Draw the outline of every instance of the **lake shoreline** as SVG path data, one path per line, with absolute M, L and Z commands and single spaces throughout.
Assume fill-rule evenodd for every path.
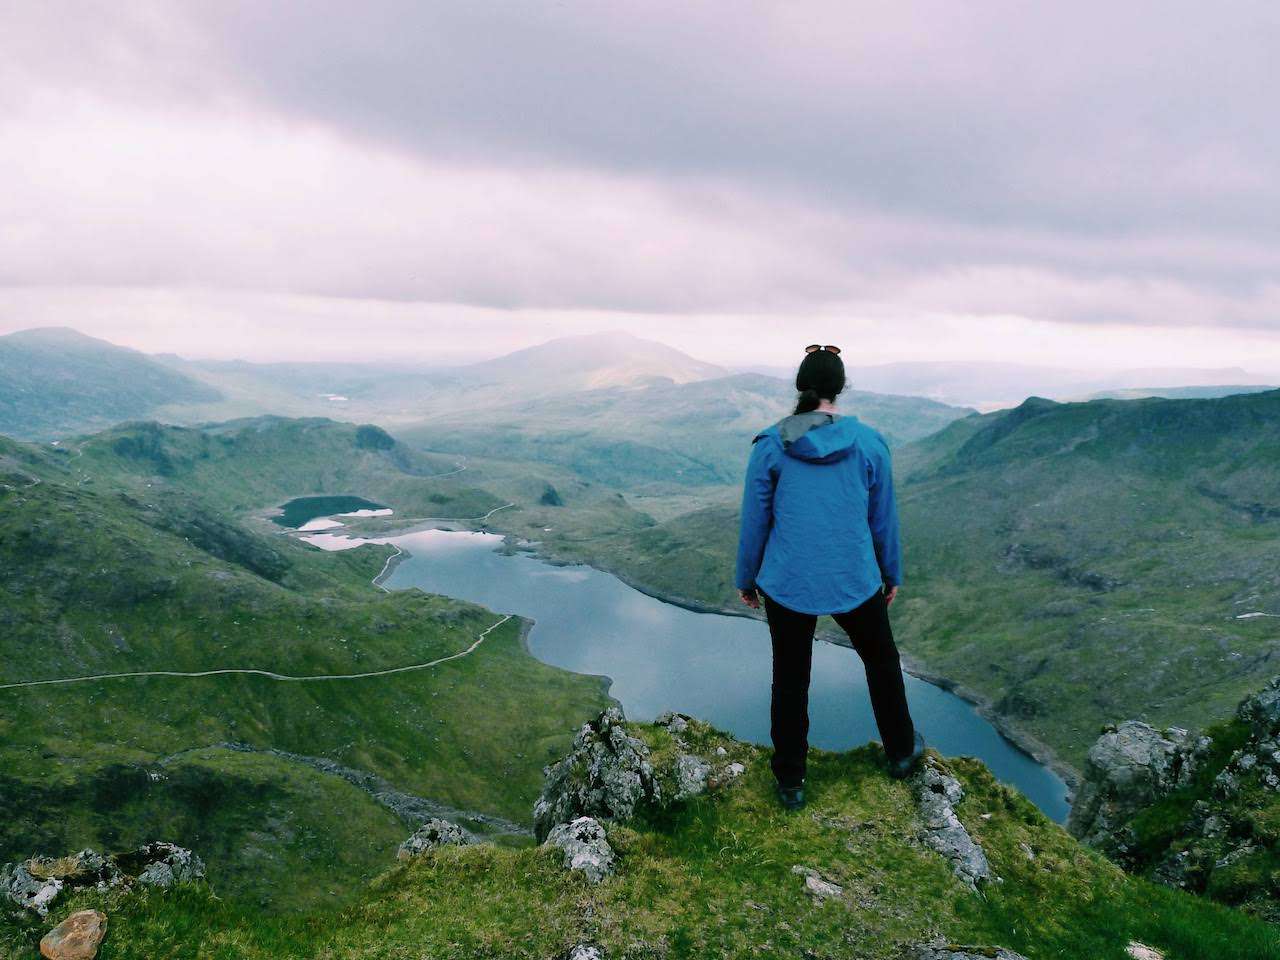
M 609 565 L 592 563 L 547 553 L 540 541 L 528 541 L 509 531 L 484 527 L 466 519 L 448 520 L 405 518 L 405 526 L 377 532 L 378 539 L 390 539 L 428 530 L 465 531 L 489 533 L 502 537 L 502 549 L 511 553 L 524 553 L 554 567 L 585 566 L 614 577 L 630 588 L 650 598 L 691 612 L 763 620 L 763 616 L 725 604 L 715 604 L 661 591 Z M 1062 761 L 1051 748 L 995 710 L 991 699 L 950 678 L 932 671 L 915 658 L 900 650 L 904 671 L 911 676 L 951 694 L 968 704 L 1012 746 L 1062 779 L 1068 790 L 1067 798 L 1068 806 L 1073 801 L 1081 779 L 1079 771 Z M 851 650 L 848 640 L 830 630 L 820 630 L 816 639 Z M 401 547 L 401 554 L 390 559 L 391 569 L 409 554 Z M 612 678 L 603 677 L 607 696 L 613 682 Z M 370 535 L 351 530 L 346 534 L 357 537 Z M 528 652 L 526 633 L 522 638 L 522 644 Z M 389 570 L 377 579 L 384 580 L 391 574 Z
M 993 726 L 999 734 L 1020 751 L 1059 776 L 1068 786 L 1068 804 L 1073 801 L 1081 779 L 1080 772 L 1059 758 L 1052 748 L 996 711 L 992 699 L 950 678 L 932 671 L 918 660 L 899 648 L 904 671 L 911 676 L 954 695 L 972 706 L 979 715 Z M 738 617 L 763 621 L 763 616 L 728 605 L 719 605 L 666 593 L 635 579 L 627 573 L 601 565 L 549 555 L 537 549 L 537 542 L 526 542 L 520 546 L 515 534 L 504 534 L 504 543 L 512 549 L 528 553 L 553 566 L 585 565 L 613 576 L 636 591 L 652 598 L 692 612 Z M 832 630 L 820 629 L 815 638 L 836 646 L 853 649 L 846 637 Z

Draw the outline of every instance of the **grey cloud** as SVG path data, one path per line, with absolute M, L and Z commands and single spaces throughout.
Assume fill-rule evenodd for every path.
M 466 263 L 443 259 L 422 284 L 408 280 L 398 251 L 364 268 L 310 272 L 306 257 L 175 279 L 262 286 L 264 274 L 286 274 L 289 289 L 350 295 L 452 298 L 507 305 L 696 310 L 757 305 L 786 309 L 876 298 L 927 309 L 1013 310 L 1064 321 L 1276 325 L 1274 277 L 1280 276 L 1280 129 L 1272 121 L 1280 8 L 1263 0 L 1207 5 L 1180 0 L 1057 4 L 924 2 L 899 3 L 583 2 L 251 2 L 247 0 L 149 0 L 139 4 L 14 5 L 0 100 L 41 84 L 77 87 L 110 99 L 176 108 L 234 107 L 319 125 L 353 142 L 389 147 L 430 165 L 531 171 L 531 191 L 552 171 L 644 184 L 664 193 L 670 220 L 652 235 L 613 241 L 625 215 L 599 221 L 573 208 L 573 190 L 556 191 L 564 222 L 554 231 L 530 230 L 542 247 L 508 256 L 521 242 L 512 230 L 494 238 L 492 263 L 475 262 L 485 234 L 463 242 Z M 645 257 L 651 246 L 670 248 L 686 222 L 695 241 L 681 263 Z M 172 278 L 169 267 L 140 264 L 126 281 Z M 738 236 L 717 260 L 708 242 Z M 582 263 L 557 263 L 557 248 Z

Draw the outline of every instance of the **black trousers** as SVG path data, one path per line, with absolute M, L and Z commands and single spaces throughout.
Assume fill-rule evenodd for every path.
M 774 750 L 771 767 L 780 785 L 797 786 L 805 779 L 809 727 L 808 704 L 813 646 L 817 617 L 792 610 L 764 596 L 764 603 L 773 646 L 773 667 L 771 713 L 771 734 Z M 899 654 L 894 642 L 883 592 L 879 591 L 853 611 L 833 615 L 833 619 L 848 635 L 865 668 L 872 708 L 886 754 L 893 759 L 909 756 L 914 747 L 914 727 L 907 704 Z

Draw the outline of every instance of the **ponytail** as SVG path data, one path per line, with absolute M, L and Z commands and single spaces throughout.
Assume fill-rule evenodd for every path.
M 816 409 L 820 403 L 821 399 L 817 391 L 811 387 L 800 391 L 794 414 L 800 414 L 810 412 Z

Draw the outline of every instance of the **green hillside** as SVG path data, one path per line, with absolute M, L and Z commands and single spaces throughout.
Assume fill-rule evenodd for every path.
M 1178 960 L 1266 960 L 1280 956 L 1280 933 L 1273 927 L 1204 900 L 1131 877 L 1072 839 L 973 760 L 955 760 L 941 767 L 964 793 L 953 809 L 959 827 L 981 847 L 993 877 L 972 890 L 956 877 L 948 861 L 921 839 L 928 828 L 916 785 L 889 780 L 875 748 L 814 755 L 810 771 L 811 806 L 799 814 L 785 814 L 773 798 L 765 751 L 698 728 L 698 749 L 712 756 L 717 745 L 746 766 L 746 775 L 695 800 L 659 809 L 644 807 L 628 822 L 605 822 L 617 872 L 595 886 L 564 868 L 564 854 L 551 847 L 504 848 L 484 845 L 441 847 L 388 869 L 341 912 L 267 915 L 216 898 L 216 884 L 142 894 L 79 893 L 45 922 L 0 912 L 0 948 L 27 957 L 42 931 L 75 908 L 102 907 L 111 921 L 101 960 L 151 960 L 198 956 L 209 960 L 405 958 L 441 959 L 603 957 L 613 960 L 718 960 L 728 957 L 900 960 L 925 941 L 975 945 L 967 956 L 995 956 L 995 944 L 1031 959 L 1129 960 L 1129 944 L 1142 943 Z M 665 729 L 630 725 L 656 754 L 672 746 Z M 804 870 L 826 883 L 809 892 Z M 571 952 L 586 944 L 599 953 Z
M 350 494 L 368 497 L 393 507 L 400 518 L 438 516 L 476 517 L 505 502 L 470 484 L 471 476 L 455 458 L 425 455 L 408 449 L 379 428 L 338 422 L 321 418 L 295 419 L 262 417 L 200 427 L 176 427 L 150 423 L 129 423 L 86 439 L 68 454 L 71 471 L 82 471 L 90 484 L 99 475 L 147 489 L 194 493 L 232 515 L 267 512 L 294 497 L 320 494 Z
M 102 428 L 118 422 L 146 417 L 165 404 L 206 403 L 219 399 L 219 391 L 136 352 L 62 328 L 42 328 L 0 336 L 0 434 L 34 440 L 48 440 Z
M 1101 724 L 1121 718 L 1200 726 L 1226 716 L 1243 696 L 1278 670 L 1280 635 L 1280 392 L 1203 400 L 1098 401 L 1065 405 L 1033 398 L 1014 410 L 958 420 L 937 434 L 897 450 L 896 467 L 906 546 L 907 583 L 894 620 L 904 651 L 930 672 L 957 682 L 1077 767 Z M 556 553 L 576 555 L 665 595 L 736 608 L 731 576 L 737 533 L 736 503 L 699 508 L 640 530 L 584 542 L 555 541 Z
M 519 621 L 498 624 L 473 654 L 428 670 L 347 681 L 293 684 L 250 675 L 133 678 L 0 690 L 0 856 L 1 861 L 38 850 L 128 845 L 156 835 L 204 851 L 224 894 L 268 899 L 281 906 L 346 894 L 404 838 L 404 820 L 335 773 L 320 775 L 307 758 L 330 759 L 413 797 L 526 822 L 544 762 L 562 751 L 572 727 L 606 701 L 601 682 L 544 667 L 525 653 Z M 224 505 L 271 503 L 273 482 L 301 491 L 380 477 L 385 487 L 369 491 L 400 507 L 435 506 L 428 485 L 445 483 L 390 470 L 394 450 L 361 448 L 354 425 L 258 423 L 222 434 L 145 426 L 125 428 L 86 441 L 82 455 L 0 439 L 0 683 L 150 670 L 189 671 L 248 666 L 296 676 L 363 673 L 434 660 L 463 651 L 500 619 L 484 609 L 411 591 L 386 594 L 370 585 L 391 551 L 372 547 L 327 555 L 280 535 L 264 536 L 240 525 Z M 221 462 L 220 483 L 204 482 L 210 461 Z M 465 506 L 464 494 L 453 493 L 439 506 Z M 291 460 L 289 430 L 303 431 Z
M 570 469 L 582 479 L 629 491 L 650 487 L 664 491 L 737 482 L 745 465 L 752 433 L 788 414 L 796 396 L 790 382 L 758 374 L 737 375 L 685 383 L 661 382 L 641 387 L 600 389 L 509 403 L 486 410 L 482 427 L 470 413 L 444 412 L 416 426 L 405 426 L 397 432 L 409 445 L 492 457 L 550 463 Z M 972 411 L 924 399 L 850 391 L 841 396 L 841 407 L 877 428 L 895 445 L 925 436 Z

